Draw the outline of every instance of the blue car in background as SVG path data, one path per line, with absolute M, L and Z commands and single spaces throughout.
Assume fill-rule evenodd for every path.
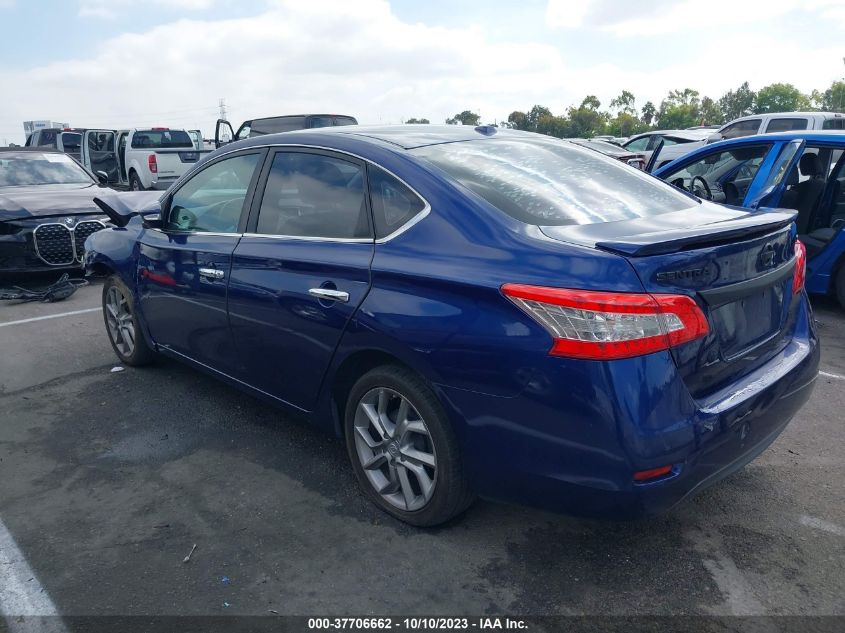
M 808 257 L 806 287 L 809 293 L 832 294 L 845 309 L 845 134 L 841 131 L 818 131 L 814 132 L 794 132 L 749 136 L 717 143 L 692 152 L 655 171 L 654 175 L 705 199 L 729 205 L 757 209 L 781 207 L 797 210 L 796 222 L 799 238 L 805 245 Z
M 622 517 L 663 510 L 750 462 L 775 439 L 810 396 L 817 374 L 819 349 L 804 284 L 805 260 L 790 212 L 755 213 L 706 202 L 597 152 L 549 137 L 488 127 L 339 127 L 262 136 L 224 146 L 197 164 L 156 201 L 130 207 L 116 196 L 97 199 L 115 225 L 86 240 L 87 272 L 105 276 L 102 315 L 116 355 L 129 366 L 149 363 L 159 354 L 178 359 L 335 433 L 345 442 L 355 475 L 366 495 L 383 510 L 413 525 L 439 524 L 461 513 L 477 495 L 581 514 Z

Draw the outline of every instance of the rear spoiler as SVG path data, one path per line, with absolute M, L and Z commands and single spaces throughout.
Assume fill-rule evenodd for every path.
M 607 240 L 594 242 L 597 248 L 626 256 L 636 257 L 662 254 L 721 244 L 742 239 L 748 239 L 776 231 L 790 225 L 798 215 L 794 210 L 780 209 L 750 214 L 744 217 L 716 222 L 687 228 L 671 228 L 660 232 L 644 233 L 627 236 L 619 236 Z

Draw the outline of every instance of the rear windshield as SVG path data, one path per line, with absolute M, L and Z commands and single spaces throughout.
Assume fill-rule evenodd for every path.
M 694 200 L 655 178 L 615 160 L 568 142 L 539 139 L 498 139 L 438 144 L 413 149 L 412 153 L 429 161 L 488 202 L 515 219 L 533 225 L 582 225 L 654 216 L 695 206 Z
M 133 134 L 131 148 L 147 148 L 151 149 L 162 148 L 193 148 L 193 143 L 189 135 L 183 130 L 141 130 Z
M 62 144 L 65 149 L 72 148 L 76 148 L 78 149 L 81 144 L 81 134 L 77 133 L 66 132 L 61 135 Z

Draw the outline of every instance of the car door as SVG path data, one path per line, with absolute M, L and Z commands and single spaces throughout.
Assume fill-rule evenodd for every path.
M 140 305 L 152 339 L 164 349 L 230 375 L 239 373 L 227 316 L 227 290 L 232 254 L 241 237 L 264 150 L 252 149 L 223 156 L 206 164 L 184 181 L 162 201 L 161 229 L 146 230 L 140 237 L 137 278 Z
M 365 163 L 349 156 L 320 150 L 280 147 L 269 156 L 253 205 L 248 229 L 234 251 L 229 286 L 229 317 L 236 346 L 245 372 L 244 381 L 301 410 L 313 410 L 320 384 L 344 329 L 370 288 L 370 265 L 374 252 Z
M 767 183 L 774 184 L 770 181 L 772 170 L 781 172 L 784 168 L 778 158 L 788 158 L 781 151 L 784 144 L 772 141 L 756 141 L 752 143 L 742 143 L 711 145 L 656 170 L 654 175 L 674 185 L 691 192 L 702 198 L 721 203 L 752 208 L 760 206 L 761 199 L 772 190 L 766 188 Z
M 95 173 L 104 172 L 107 176 L 107 183 L 112 184 L 120 184 L 120 174 L 119 163 L 116 148 L 116 134 L 114 130 L 90 129 L 83 132 L 81 148 L 81 156 L 83 165 Z

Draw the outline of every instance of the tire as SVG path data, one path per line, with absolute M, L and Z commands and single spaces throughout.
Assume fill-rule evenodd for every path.
M 836 275 L 834 284 L 835 294 L 840 306 L 845 310 L 845 263 L 839 267 Z
M 465 510 L 475 500 L 464 472 L 461 454 L 455 435 L 437 398 L 422 378 L 407 368 L 397 365 L 385 365 L 369 371 L 354 384 L 347 399 L 344 420 L 347 449 L 356 476 L 363 490 L 373 503 L 392 516 L 415 526 L 433 526 L 448 521 Z
M 132 171 L 129 177 L 129 187 L 131 191 L 143 191 L 146 189 L 140 179 L 140 178 L 136 172 Z
M 117 275 L 112 275 L 106 279 L 103 287 L 102 300 L 104 321 L 111 345 L 116 354 L 122 363 L 132 366 L 141 366 L 149 364 L 155 359 L 156 353 L 148 344 L 143 335 L 139 321 L 134 309 L 134 303 L 132 293 Z

